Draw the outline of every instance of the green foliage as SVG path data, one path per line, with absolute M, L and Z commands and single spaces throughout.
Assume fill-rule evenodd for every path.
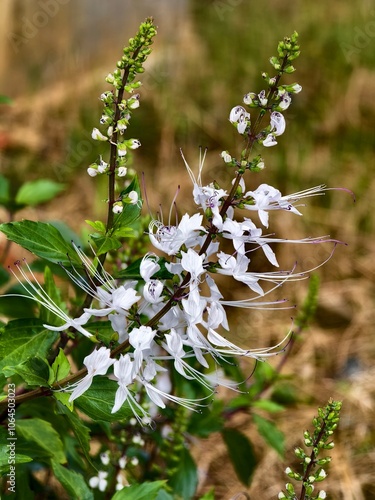
M 16 195 L 15 201 L 20 207 L 25 206 L 36 206 L 51 200 L 64 190 L 65 186 L 48 179 L 39 179 L 41 180 L 32 181 L 24 183 L 18 191 Z
M 151 483 L 147 482 L 139 485 L 133 485 L 129 487 L 119 491 L 112 497 L 112 500 L 153 500 L 155 499 L 162 500 L 163 496 L 158 495 L 161 489 L 165 483 L 164 481 L 156 481 Z
M 28 220 L 13 222 L 0 224 L 0 229 L 7 237 L 11 241 L 13 241 L 37 256 L 53 263 L 61 263 L 65 266 L 69 267 L 73 264 L 80 265 L 81 263 L 75 252 L 72 252 L 72 248 L 64 239 L 55 227 L 48 223 L 37 222 Z
M 241 432 L 235 429 L 225 428 L 222 432 L 223 438 L 227 446 L 230 458 L 239 479 L 244 485 L 249 486 L 257 464 L 256 456 L 252 445 L 248 438 Z
M 8 212 L 10 222 L 0 224 L 0 230 L 7 238 L 40 258 L 32 268 L 44 273 L 44 288 L 31 281 L 21 285 L 23 298 L 34 296 L 42 306 L 29 312 L 16 298 L 13 303 L 14 320 L 0 327 L 0 377 L 4 391 L 0 402 L 4 420 L 14 423 L 5 408 L 14 401 L 18 403 L 15 421 L 17 432 L 17 494 L 22 498 L 43 495 L 54 488 L 52 481 L 42 485 L 34 473 L 37 468 L 44 468 L 59 481 L 69 497 L 89 500 L 111 495 L 114 500 L 128 499 L 189 500 L 197 496 L 198 469 L 189 449 L 189 434 L 204 438 L 220 431 L 237 476 L 245 486 L 249 487 L 258 462 L 251 440 L 241 432 L 228 426 L 231 415 L 237 412 L 249 412 L 259 436 L 282 457 L 284 450 L 284 436 L 272 420 L 274 414 L 285 409 L 277 401 L 264 398 L 264 390 L 279 383 L 279 372 L 265 363 L 258 367 L 250 384 L 243 383 L 243 391 L 231 400 L 208 401 L 201 411 L 194 413 L 172 404 L 165 407 L 154 392 L 159 409 L 154 421 L 146 422 L 145 388 L 135 394 L 137 380 L 146 379 L 153 365 L 133 376 L 127 384 L 126 401 L 117 412 L 112 412 L 116 396 L 124 390 L 116 381 L 127 374 L 118 374 L 111 367 L 107 377 L 100 377 L 103 359 L 93 368 L 89 357 L 103 349 L 110 356 L 108 368 L 115 357 L 128 352 L 129 334 L 137 327 L 150 327 L 160 311 L 147 323 L 142 321 L 146 313 L 138 306 L 124 306 L 122 300 L 128 289 L 118 286 L 120 298 L 114 298 L 115 279 L 136 280 L 138 288 L 132 292 L 141 294 L 144 282 L 139 269 L 146 249 L 145 220 L 141 216 L 142 200 L 138 175 L 124 173 L 129 160 L 127 149 L 137 149 L 139 141 L 123 137 L 133 111 L 138 105 L 137 91 L 141 84 L 134 78 L 143 71 L 156 30 L 152 20 L 147 19 L 125 48 L 116 68 L 106 79 L 114 88 L 102 94 L 104 132 L 94 129 L 92 138 L 109 145 L 108 163 L 101 158 L 90 166 L 92 175 L 106 174 L 108 178 L 108 207 L 107 220 L 86 221 L 93 231 L 90 238 L 95 247 L 93 263 L 69 242 L 79 238 L 64 225 L 26 220 L 13 222 L 13 214 L 25 207 L 34 207 L 52 200 L 65 188 L 62 184 L 44 179 L 24 183 L 13 193 L 8 179 L 0 175 L 0 203 Z M 292 61 L 300 54 L 296 33 L 279 43 L 277 53 L 270 61 L 277 73 L 273 80 L 267 76 L 269 107 L 256 100 L 254 106 L 259 108 L 259 122 L 267 111 L 277 110 L 280 103 L 278 84 L 281 76 L 294 72 Z M 153 262 L 159 269 L 152 275 L 155 280 L 169 280 L 161 298 L 166 314 L 170 304 L 181 304 L 194 280 L 189 272 L 185 274 L 185 282 L 179 284 L 179 277 L 168 270 L 166 258 L 156 257 Z M 180 374 L 170 376 L 171 398 L 186 397 L 207 401 L 212 395 L 192 377 L 183 378 Z M 241 175 L 247 170 L 260 172 L 262 161 L 259 155 L 250 162 L 250 141 L 241 154 L 241 161 L 230 160 L 238 172 L 233 189 L 239 188 Z M 81 330 L 79 321 L 91 307 L 93 298 L 104 302 L 111 315 L 108 321 L 89 321 Z M 63 296 L 55 282 L 59 263 L 78 287 L 82 285 L 83 292 L 72 297 L 70 291 Z M 298 324 L 302 329 L 312 318 L 318 289 L 313 287 Z M 224 373 L 240 384 L 248 378 L 241 368 L 228 357 Z M 333 409 L 330 414 L 320 413 L 315 425 L 321 439 L 324 426 L 332 430 L 337 420 Z M 3 475 L 10 471 L 9 450 L 3 446 L 0 450 L 0 467 Z M 99 484 L 100 494 L 92 491 L 93 470 L 104 474 L 104 487 Z M 84 380 L 89 388 L 75 400 L 71 393 Z M 116 482 L 121 471 L 130 485 L 116 492 Z M 218 235 L 213 230 L 211 213 L 206 247 Z M 121 317 L 123 336 L 113 329 L 112 321 Z M 45 327 L 61 327 L 70 316 L 74 318 L 61 333 Z M 163 330 L 157 332 L 157 347 L 165 348 Z M 0 285 L 7 285 L 10 277 L 0 268 Z M 315 434 L 307 437 L 316 449 L 321 444 Z M 139 351 L 133 350 L 129 359 L 136 366 Z M 270 127 L 259 132 L 257 140 L 260 145 Z M 114 279 L 106 271 L 108 262 L 115 268 Z M 123 191 L 116 183 L 128 174 Z M 92 451 L 90 445 L 93 440 L 100 444 L 100 449 Z M 194 360 L 189 359 L 186 366 L 195 373 Z M 201 500 L 212 500 L 215 494 L 211 490 Z M 129 313 L 123 317 L 118 313 L 121 307 Z M 133 423 L 135 411 L 138 417 L 136 431 Z M 0 436 L 6 438 L 5 428 L 0 427 Z M 101 348 L 93 350 L 92 338 Z M 74 328 L 84 334 L 72 336 Z M 17 394 L 11 395 L 12 387 L 17 387 Z M 270 420 L 257 413 L 268 413 Z M 0 310 L 7 313 L 8 304 Z M 22 279 L 27 280 L 27 273 L 22 273 Z M 8 297 L 15 289 L 6 290 Z M 8 102 L 1 95 L 0 103 Z M 319 480 L 319 469 L 314 479 Z
M 123 405 L 117 413 L 111 413 L 113 406 L 118 385 L 114 380 L 110 380 L 106 378 L 96 378 L 89 389 L 81 396 L 76 401 L 76 407 L 89 417 L 97 421 L 115 422 L 124 419 L 129 419 L 133 414 L 132 410 L 127 405 Z
M 301 482 L 301 490 L 299 496 L 299 500 L 317 500 L 326 498 L 326 494 L 324 490 L 313 494 L 315 488 L 315 484 L 323 481 L 326 477 L 326 473 L 323 467 L 331 461 L 330 457 L 320 455 L 325 450 L 331 450 L 334 446 L 332 436 L 338 425 L 342 403 L 338 401 L 330 400 L 326 406 L 318 409 L 318 416 L 313 419 L 314 430 L 312 434 L 308 431 L 303 432 L 305 447 L 311 448 L 311 453 L 307 454 L 302 447 L 295 448 L 294 452 L 296 456 L 300 461 L 302 471 L 299 473 L 294 471 L 288 466 L 285 472 L 288 477 L 296 481 Z M 283 499 L 296 500 L 296 496 L 295 487 L 290 483 L 286 483 L 286 491 L 279 494 L 278 498 Z

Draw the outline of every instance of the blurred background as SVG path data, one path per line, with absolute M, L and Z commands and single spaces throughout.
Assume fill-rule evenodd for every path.
M 276 51 L 277 42 L 295 30 L 300 34 L 301 55 L 295 65 L 297 70 L 287 81 L 301 83 L 304 91 L 293 98 L 292 106 L 286 111 L 287 128 L 277 147 L 262 151 L 267 169 L 246 181 L 249 190 L 264 182 L 277 186 L 285 195 L 320 184 L 351 189 L 356 194 L 356 202 L 345 192 L 333 191 L 307 202 L 303 217 L 275 216 L 272 229 L 279 237 L 296 238 L 328 234 L 348 244 L 337 248 L 332 259 L 318 271 L 322 281 L 316 320 L 297 342 L 283 370 L 285 390 L 290 403 L 286 411 L 274 417 L 278 426 L 286 433 L 287 451 L 284 463 L 257 435 L 244 414 L 227 422 L 247 433 L 256 446 L 260 463 L 249 491 L 252 499 L 273 499 L 286 481 L 283 472 L 293 459 L 292 449 L 299 444 L 304 429 L 311 426 L 311 418 L 330 397 L 343 400 L 342 418 L 329 475 L 324 485 L 333 499 L 358 500 L 375 498 L 375 321 L 374 304 L 375 294 L 374 239 L 375 187 L 375 9 L 372 0 L 318 2 L 274 0 L 265 3 L 247 0 L 158 0 L 107 0 L 2 0 L 0 23 L 0 93 L 12 99 L 12 105 L 0 104 L 0 173 L 11 179 L 13 192 L 26 180 L 47 178 L 66 184 L 65 192 L 53 202 L 16 215 L 41 220 L 61 219 L 78 232 L 82 231 L 84 218 L 97 219 L 105 215 L 105 187 L 86 175 L 86 167 L 98 158 L 101 146 L 91 140 L 92 127 L 98 126 L 101 110 L 100 93 L 109 87 L 103 80 L 122 53 L 122 48 L 146 16 L 153 16 L 159 28 L 153 51 L 142 79 L 141 106 L 133 116 L 130 133 L 143 143 L 133 156 L 133 168 L 145 174 L 150 205 L 156 210 L 162 199 L 168 208 L 178 184 L 182 187 L 177 206 L 182 214 L 192 206 L 191 187 L 178 151 L 181 147 L 193 170 L 198 165 L 198 146 L 209 147 L 204 179 L 228 183 L 231 178 L 218 156 L 223 149 L 238 155 L 242 140 L 228 121 L 229 112 L 248 91 L 258 92 L 263 88 L 262 71 L 272 71 L 268 60 Z M 201 493 L 215 486 L 218 498 L 226 499 L 244 490 L 232 470 L 220 439 L 215 437 L 208 443 L 194 444 L 201 474 Z M 232 335 L 253 347 L 269 345 L 282 338 L 290 327 L 291 312 L 254 312 L 232 317 Z M 332 248 L 301 248 L 280 249 L 282 262 L 289 269 L 295 261 L 305 269 L 313 268 L 328 257 Z M 295 304 L 303 302 L 307 287 L 306 282 L 282 291 Z M 227 291 L 233 297 L 241 296 L 242 290 Z M 7 214 L 0 210 L 0 221 L 7 221 Z

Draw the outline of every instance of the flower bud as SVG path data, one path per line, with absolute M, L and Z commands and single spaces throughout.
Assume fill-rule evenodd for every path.
M 100 141 L 107 141 L 108 139 L 109 138 L 105 136 L 96 128 L 94 128 L 91 135 L 92 137 L 92 139 Z

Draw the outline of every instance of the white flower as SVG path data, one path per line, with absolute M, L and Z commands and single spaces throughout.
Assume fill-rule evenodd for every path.
M 128 311 L 141 297 L 137 295 L 137 291 L 131 288 L 131 283 L 128 283 L 117 288 L 110 288 L 110 290 L 106 290 L 101 288 L 97 288 L 96 293 L 96 297 L 108 307 L 97 309 L 89 308 L 84 311 L 90 314 L 101 317 L 115 312 L 122 315 L 126 315 Z
M 140 141 L 136 139 L 130 139 L 126 141 L 127 145 L 130 149 L 136 149 L 140 147 L 141 145 Z
M 291 212 L 297 215 L 302 215 L 294 205 L 295 202 L 307 197 L 319 195 L 323 195 L 327 189 L 325 185 L 321 185 L 289 195 L 282 196 L 281 192 L 277 189 L 267 184 L 262 184 L 254 191 L 249 191 L 245 194 L 245 198 L 251 196 L 252 200 L 251 204 L 245 204 L 244 208 L 257 211 L 262 224 L 266 227 L 268 227 L 268 215 L 267 211 L 274 210 L 283 210 Z
M 230 113 L 229 120 L 229 121 L 236 126 L 238 132 L 241 134 L 245 133 L 246 129 L 251 126 L 250 125 L 250 114 L 241 106 L 237 106 L 233 108 L 232 109 Z
M 113 205 L 112 210 L 114 214 L 118 214 L 122 213 L 123 209 L 123 205 L 122 202 L 115 202 Z
M 268 134 L 266 138 L 262 141 L 263 146 L 267 147 L 271 147 L 275 145 L 277 145 L 277 140 L 276 142 L 275 135 L 271 133 L 269 134 Z
M 115 361 L 110 357 L 111 351 L 104 347 L 95 350 L 89 355 L 85 357 L 83 363 L 87 368 L 87 374 L 76 384 L 74 389 L 68 401 L 71 402 L 83 394 L 91 386 L 94 375 L 102 375 L 106 374 L 108 369 Z
M 199 281 L 200 275 L 204 272 L 203 265 L 203 261 L 205 257 L 205 254 L 200 255 L 196 252 L 189 247 L 187 253 L 181 252 L 182 257 L 181 260 L 181 265 L 185 271 L 191 274 L 191 283 L 193 284 Z
M 254 100 L 255 98 L 256 100 L 256 94 L 252 92 L 249 92 L 244 96 L 243 101 L 245 104 L 249 105 L 253 104 Z
M 134 191 L 130 191 L 127 195 L 130 201 L 130 204 L 135 205 L 137 204 L 139 199 L 138 194 L 137 192 L 133 190 Z
M 270 121 L 271 129 L 270 129 L 274 134 L 274 135 L 278 136 L 284 133 L 286 126 L 286 124 L 284 116 L 280 113 L 276 111 L 275 111 L 271 113 Z
M 98 471 L 98 476 L 91 477 L 89 480 L 89 484 L 91 488 L 98 488 L 100 492 L 104 492 L 106 489 L 108 482 L 107 480 L 108 472 L 102 471 Z
M 156 254 L 150 253 L 146 253 L 146 254 L 143 258 L 140 265 L 140 274 L 142 278 L 146 282 L 150 280 L 152 276 L 160 270 L 160 266 L 157 261 L 158 261 L 158 258 Z
M 127 172 L 127 168 L 125 167 L 120 167 L 117 169 L 117 173 L 118 177 L 122 177 L 126 176 Z
M 85 312 L 79 317 L 74 319 L 69 317 L 50 297 L 38 282 L 35 276 L 25 261 L 24 262 L 30 274 L 35 282 L 31 282 L 29 278 L 22 268 L 19 262 L 16 262 L 15 264 L 22 277 L 28 285 L 28 287 L 21 281 L 13 270 L 9 268 L 15 277 L 26 291 L 27 295 L 16 294 L 18 296 L 33 299 L 62 320 L 64 324 L 60 326 L 46 325 L 48 324 L 43 325 L 46 329 L 53 331 L 62 331 L 73 328 L 87 337 L 91 337 L 93 335 L 82 327 L 90 319 L 91 315 Z
M 232 161 L 232 157 L 231 156 L 228 152 L 229 151 L 222 151 L 221 155 L 220 155 L 223 159 L 225 163 L 230 163 Z
M 142 325 L 142 326 L 138 328 L 134 328 L 129 334 L 129 342 L 134 348 L 134 367 L 133 365 L 134 375 L 135 375 L 139 372 L 143 359 L 147 358 L 151 353 L 151 349 L 155 344 L 153 340 L 157 332 L 151 329 L 153 328 Z
M 157 304 L 163 301 L 162 293 L 163 291 L 163 284 L 160 280 L 156 280 L 152 279 L 145 284 L 143 291 L 143 295 L 146 301 L 152 304 Z
M 97 176 L 98 172 L 97 168 L 98 166 L 98 165 L 94 163 L 89 168 L 88 166 L 87 171 L 89 175 L 89 176 L 93 177 Z
M 108 139 L 109 138 L 105 136 L 96 128 L 94 128 L 91 135 L 94 140 L 103 141 L 107 141 Z
M 235 257 L 224 253 L 225 252 L 219 252 L 218 254 L 220 267 L 222 268 L 217 270 L 218 273 L 231 276 L 238 281 L 245 283 L 251 289 L 256 293 L 260 295 L 265 295 L 262 289 L 258 283 L 259 277 L 256 273 L 247 272 L 248 267 L 250 260 L 244 255 L 239 255 L 237 261 Z
M 260 101 L 261 106 L 266 106 L 268 101 L 265 90 L 262 90 L 258 95 L 259 103 Z
M 110 413 L 114 413 L 118 411 L 126 401 L 133 412 L 138 422 L 141 423 L 141 417 L 138 415 L 141 414 L 143 418 L 148 416 L 146 412 L 136 400 L 129 390 L 128 386 L 132 384 L 134 380 L 133 369 L 133 363 L 128 353 L 125 355 L 120 355 L 120 358 L 114 362 L 114 376 L 117 380 L 119 386 L 116 392 L 114 405 Z
M 197 245 L 200 240 L 199 232 L 204 230 L 203 226 L 201 225 L 203 216 L 199 214 L 195 214 L 191 217 L 186 213 L 182 218 L 178 226 L 166 226 L 161 221 L 155 220 L 151 221 L 149 225 L 149 237 L 152 244 L 157 248 L 163 251 L 169 255 L 173 255 L 177 253 L 182 245 L 189 247 Z
M 186 168 L 193 184 L 193 194 L 195 203 L 201 206 L 205 212 L 208 208 L 212 213 L 212 223 L 220 230 L 222 226 L 222 219 L 219 209 L 222 203 L 222 198 L 226 196 L 227 192 L 221 189 L 216 189 L 214 185 L 212 184 L 208 186 L 202 186 L 202 175 L 203 167 L 207 150 L 206 150 L 202 157 L 201 150 L 199 160 L 198 173 L 197 178 L 188 164 L 181 150 L 179 151 L 183 159 Z
M 125 142 L 121 143 L 118 143 L 117 146 L 117 153 L 119 157 L 122 157 L 126 155 L 127 153 L 127 146 Z
M 294 84 L 289 86 L 288 89 L 289 91 L 293 93 L 297 93 L 301 92 L 302 88 L 302 86 L 297 83 Z
M 104 161 L 103 160 L 101 156 L 100 155 L 100 160 L 98 166 L 98 173 L 102 173 L 101 174 L 105 173 L 108 169 L 108 163 Z

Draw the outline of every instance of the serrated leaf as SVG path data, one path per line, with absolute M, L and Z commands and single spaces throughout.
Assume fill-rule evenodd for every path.
M 113 380 L 103 377 L 95 377 L 91 386 L 86 392 L 75 401 L 75 406 L 81 411 L 94 420 L 102 420 L 108 422 L 112 422 L 133 416 L 133 413 L 126 403 L 123 406 L 119 411 L 113 414 L 111 412 L 114 405 L 115 395 L 119 385 Z
M 38 180 L 26 182 L 21 186 L 16 195 L 16 203 L 20 205 L 31 206 L 35 206 L 49 201 L 65 189 L 64 185 L 48 179 L 38 179 Z
M 244 485 L 249 486 L 257 464 L 257 460 L 251 443 L 247 437 L 242 433 L 235 429 L 227 428 L 222 431 L 222 435 L 227 447 L 231 461 L 233 465 L 238 478 Z
M 49 422 L 38 418 L 30 418 L 32 419 L 17 420 L 17 434 L 19 434 L 30 442 L 35 444 L 42 449 L 51 457 L 59 463 L 65 463 L 66 459 L 62 442 L 58 433 Z
M 112 498 L 112 500 L 152 500 L 156 499 L 159 491 L 166 483 L 166 481 L 156 481 L 152 482 L 145 482 L 141 484 L 135 484 L 118 491 Z
M 57 263 L 61 263 L 67 267 L 71 267 L 72 262 L 78 266 L 82 263 L 76 253 L 70 245 L 66 243 L 59 231 L 52 225 L 47 223 L 24 220 L 22 221 L 0 224 L 0 230 L 6 235 L 8 239 L 18 244 L 32 253 L 51 262 Z
M 63 380 L 62 379 L 69 375 L 70 369 L 70 364 L 64 353 L 63 349 L 60 348 L 59 351 L 58 355 L 55 359 L 52 365 L 52 370 L 54 377 L 52 378 L 54 379 L 49 381 L 51 385 L 55 381 Z
M 197 465 L 186 448 L 184 448 L 179 456 L 179 458 L 176 472 L 174 473 L 169 482 L 169 486 L 171 486 L 175 495 L 179 498 L 186 500 L 192 499 L 197 489 L 198 481 Z
M 3 331 L 0 336 L 0 371 L 6 366 L 16 366 L 32 357 L 40 356 L 42 358 L 46 358 L 48 354 L 49 350 L 58 338 L 58 333 L 47 330 L 39 320 L 35 319 L 29 319 L 25 320 L 17 320 L 11 321 L 5 326 Z
M 67 408 L 72 412 L 74 409 L 74 404 L 73 402 L 69 402 L 70 396 L 72 394 L 64 392 L 59 392 L 55 391 L 53 395 L 53 396 L 56 400 Z
M 88 485 L 86 483 L 82 475 L 74 471 L 68 469 L 64 467 L 52 459 L 51 463 L 53 471 L 57 479 L 62 485 L 67 492 L 73 497 L 71 498 L 77 498 L 81 500 L 92 500 L 94 496 Z
M 277 452 L 282 458 L 284 454 L 285 437 L 283 433 L 278 429 L 274 423 L 256 414 L 252 415 L 253 420 L 257 427 L 259 433 L 270 446 L 277 451 Z
M 6 377 L 10 377 L 16 374 L 20 376 L 28 385 L 33 386 L 37 386 L 48 387 L 49 385 L 48 381 L 50 377 L 50 373 L 51 369 L 46 360 L 38 356 L 35 356 L 30 358 L 24 362 L 15 366 L 7 366 L 2 369 L 3 373 Z

